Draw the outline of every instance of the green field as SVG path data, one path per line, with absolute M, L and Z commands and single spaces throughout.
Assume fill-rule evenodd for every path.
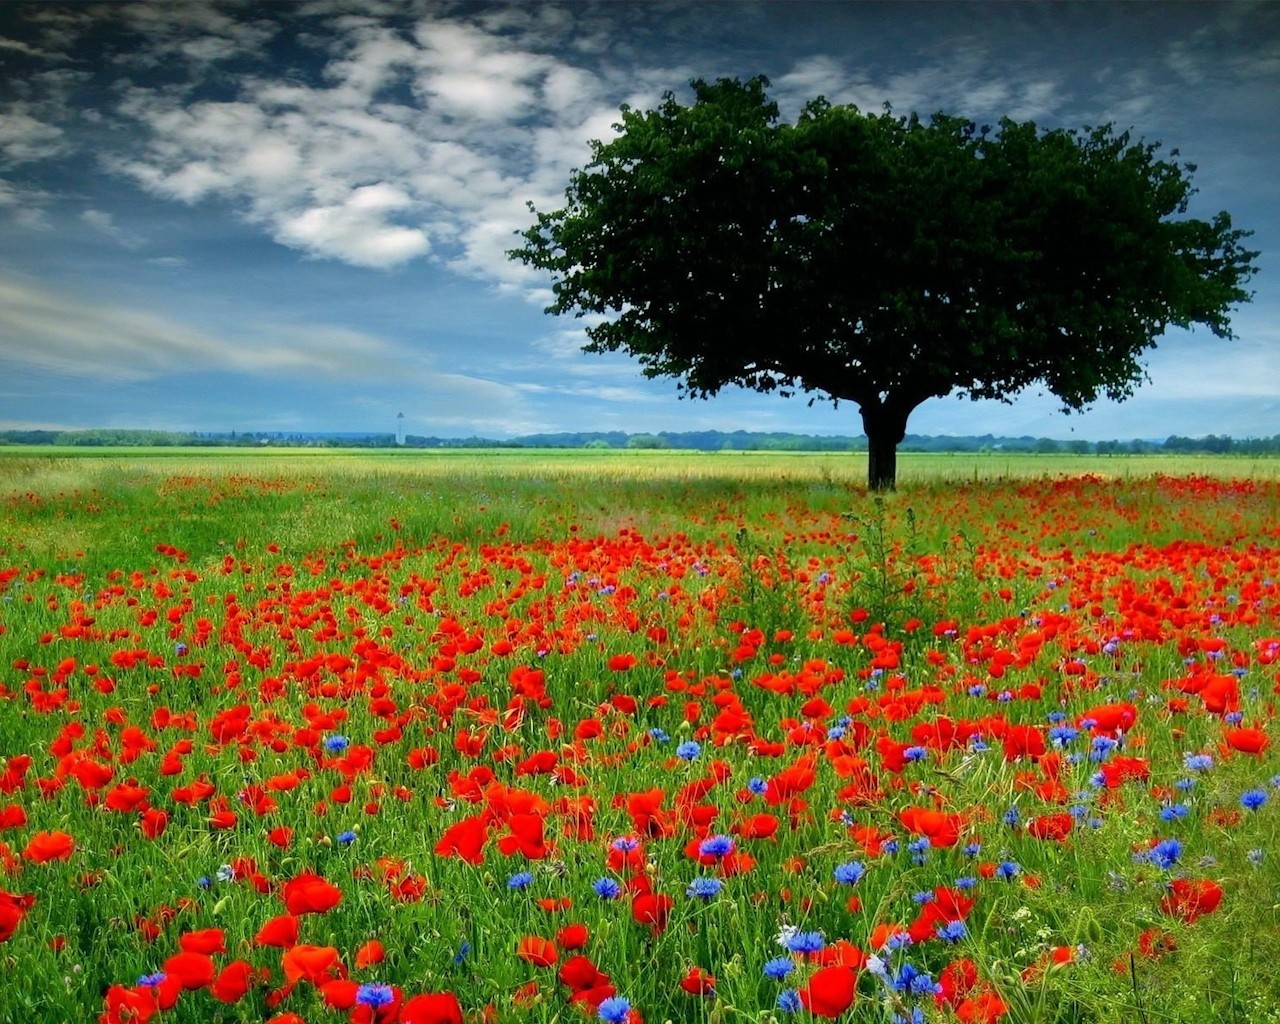
M 1280 460 L 1058 455 L 901 455 L 896 493 L 868 495 L 862 455 L 756 453 L 0 450 L 0 954 L 0 1020 L 205 1022 L 754 1022 L 820 1018 L 856 1022 L 1255 1022 L 1279 1020 L 1280 774 L 1274 720 L 1280 661 Z

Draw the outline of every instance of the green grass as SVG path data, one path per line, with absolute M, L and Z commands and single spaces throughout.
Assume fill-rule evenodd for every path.
M 34 759 L 27 783 L 0 798 L 24 808 L 27 824 L 0 832 L 13 864 L 0 886 L 37 902 L 0 951 L 12 979 L 0 988 L 0 1019 L 96 1020 L 104 989 L 161 969 L 186 931 L 223 927 L 229 953 L 269 972 L 270 982 L 232 1005 L 193 990 L 157 1021 L 263 1021 L 288 1008 L 312 1023 L 347 1019 L 305 984 L 276 1009 L 265 998 L 282 981 L 280 955 L 251 941 L 264 920 L 283 911 L 281 883 L 309 869 L 342 887 L 339 906 L 303 919 L 303 943 L 335 946 L 355 979 L 456 994 L 469 1014 L 491 1003 L 499 1021 L 579 1020 L 555 974 L 514 957 L 515 941 L 580 921 L 592 935 L 584 951 L 650 1021 L 770 1021 L 779 992 L 814 971 L 801 963 L 785 985 L 761 974 L 786 924 L 869 949 L 872 926 L 913 918 L 913 894 L 1016 860 L 1015 880 L 980 879 L 965 939 L 898 954 L 933 973 L 966 956 L 1008 1007 L 1007 1021 L 1264 1021 L 1276 1018 L 1278 793 L 1256 812 L 1240 812 L 1239 795 L 1280 773 L 1274 744 L 1258 757 L 1222 753 L 1225 722 L 1172 684 L 1216 665 L 1241 668 L 1240 713 L 1272 734 L 1277 669 L 1261 644 L 1280 635 L 1280 488 L 1272 461 L 1156 457 L 902 456 L 900 490 L 878 499 L 865 493 L 861 455 L 624 452 L 74 452 L 48 456 L 0 452 L 0 770 L 19 754 Z M 1049 715 L 1131 700 L 1139 716 L 1122 752 L 1148 761 L 1151 779 L 1102 791 L 1089 783 L 1097 762 L 1061 765 L 1068 803 L 1050 803 L 1031 788 L 1049 769 L 1003 758 L 1000 737 L 987 733 L 989 750 L 937 751 L 897 772 L 877 742 L 912 743 L 915 726 L 964 721 L 1049 726 Z M 628 798 L 661 787 L 665 813 L 720 760 L 726 779 L 691 801 L 718 807 L 712 833 L 759 811 L 782 819 L 775 838 L 740 841 L 757 862 L 706 903 L 684 895 L 693 878 L 717 874 L 686 854 L 695 826 L 674 814 L 671 838 L 650 838 L 643 873 L 674 905 L 660 934 L 632 921 L 627 902 L 596 899 L 611 838 L 635 831 Z M 530 861 L 494 849 L 507 826 L 495 821 L 483 865 L 436 853 L 444 828 L 476 810 L 458 779 L 481 766 L 500 783 L 543 800 L 555 855 Z M 149 789 L 170 825 L 156 841 L 140 836 L 137 815 L 94 807 L 76 773 L 77 757 L 99 761 Z M 980 853 L 940 847 L 913 863 L 899 810 L 936 803 L 960 814 Z M 805 720 L 823 733 L 846 713 L 880 795 L 852 802 L 830 746 L 806 744 Z M 893 996 L 865 970 L 845 1021 L 883 1021 L 915 1005 L 932 1021 L 955 1021 L 931 1000 Z M 1190 924 L 1160 911 L 1165 884 L 1182 874 L 1222 884 L 1222 908 Z M 773 777 L 811 750 L 820 756 L 805 807 L 763 803 L 748 780 Z M 1086 811 L 1066 844 L 1037 840 L 1001 822 L 1011 805 L 1026 819 L 1079 804 Z M 373 770 L 353 774 L 349 803 L 334 797 L 344 777 L 315 744 L 335 732 L 376 751 Z M 239 799 L 245 787 L 304 767 L 310 773 L 261 819 Z M 211 828 L 209 805 L 187 806 L 172 791 L 203 777 L 239 816 L 232 829 Z M 76 837 L 72 859 L 37 865 L 17 857 L 33 834 L 54 829 Z M 781 757 L 702 730 L 733 704 Z M 214 716 L 241 701 L 250 707 L 253 741 L 214 742 Z M 840 813 L 899 837 L 899 853 L 875 857 L 852 836 Z M 582 774 L 581 787 L 515 767 L 541 749 Z M 546 702 L 528 701 L 503 728 L 522 670 L 543 672 Z M 564 797 L 593 800 L 593 837 L 568 837 Z M 677 983 L 694 964 L 717 976 L 716 998 L 686 996 Z M 1184 853 L 1171 871 L 1141 858 L 1155 838 L 1179 838 Z M 270 891 L 215 876 L 238 857 L 254 860 Z M 1154 959 L 1134 952 L 1144 928 L 1167 930 L 1178 949 Z M 388 864 L 421 880 L 421 899 L 402 902 L 387 887 Z M 1216 764 L 1184 792 L 1185 753 L 1211 750 Z M 383 965 L 355 970 L 354 951 L 375 936 L 389 952 Z M 1052 947 L 1083 947 L 1085 955 L 1037 974 L 1036 962 Z M 868 872 L 853 890 L 832 881 L 834 866 L 856 858 Z M 122 735 L 131 724 L 158 745 L 125 762 Z M 39 703 L 69 658 L 64 700 Z M 162 756 L 188 737 L 178 774 L 165 774 Z M 412 768 L 408 750 L 435 746 L 439 764 Z M 157 708 L 192 717 L 193 732 L 164 725 Z M 507 877 L 525 868 L 535 875 L 528 891 L 510 890 Z M 118 651 L 146 651 L 154 663 L 115 664 Z M 934 687 L 944 703 L 890 700 Z M 287 850 L 267 839 L 283 823 L 296 833 Z M 551 915 L 534 901 L 565 897 L 573 907 Z M 686 763 L 674 749 L 697 736 L 702 751 Z M 1190 809 L 1180 820 L 1159 817 L 1176 798 Z M 601 735 L 575 742 L 575 729 L 598 720 Z M 512 999 L 531 980 L 539 992 L 527 1006 Z M 465 750 L 464 730 L 486 734 L 477 752 Z M 609 667 L 620 653 L 637 657 L 629 672 Z M 152 942 L 138 922 L 159 922 Z M 375 738 L 394 721 L 403 735 Z M 897 665 L 875 668 L 887 648 Z

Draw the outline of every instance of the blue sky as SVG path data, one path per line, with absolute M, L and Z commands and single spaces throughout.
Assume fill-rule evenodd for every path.
M 401 411 L 409 434 L 508 436 L 539 431 L 736 429 L 859 434 L 857 410 L 735 390 L 705 401 L 678 400 L 674 380 L 645 380 L 627 357 L 583 354 L 576 322 L 544 315 L 549 280 L 503 255 L 530 220 L 526 204 L 558 208 L 570 170 L 586 163 L 588 139 L 609 137 L 620 103 L 650 108 L 669 90 L 688 98 L 691 78 L 768 76 L 786 117 L 814 96 L 902 113 L 943 111 L 990 123 L 1005 115 L 1049 128 L 1113 122 L 1197 165 L 1193 216 L 1228 210 L 1261 254 L 1251 302 L 1234 315 L 1235 343 L 1204 331 L 1168 333 L 1147 359 L 1150 381 L 1131 400 L 1067 417 L 1033 388 L 1008 404 L 935 399 L 915 411 L 911 433 L 1024 435 L 1090 439 L 1280 433 L 1280 134 L 1280 6 L 1272 3 L 472 3 L 330 0 L 269 3 L 5 2 L 0 9 L 0 429 L 110 426 L 193 430 L 392 430 Z

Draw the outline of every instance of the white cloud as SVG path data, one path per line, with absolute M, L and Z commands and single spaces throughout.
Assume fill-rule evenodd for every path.
M 17 102 L 0 111 L 0 166 L 13 166 L 60 155 L 67 150 L 65 134 L 61 128 L 31 116 L 29 104 Z
M 95 230 L 108 237 L 126 249 L 135 249 L 145 244 L 145 240 L 135 234 L 120 227 L 115 221 L 114 217 L 111 213 L 95 209 L 88 209 L 81 214 L 81 220 Z

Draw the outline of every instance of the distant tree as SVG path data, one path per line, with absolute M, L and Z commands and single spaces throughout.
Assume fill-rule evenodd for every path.
M 1157 148 L 1110 127 L 1047 130 L 1005 119 L 994 129 L 940 113 L 925 121 L 812 100 L 794 124 L 781 122 L 765 78 L 693 82 L 695 100 L 687 107 L 668 94 L 656 110 L 622 109 L 615 139 L 592 143 L 591 162 L 571 175 L 562 209 L 539 213 L 512 257 L 553 274 L 551 313 L 589 316 L 587 352 L 624 351 L 638 358 L 646 376 L 674 376 L 688 397 L 709 397 L 728 385 L 854 403 L 868 439 L 868 482 L 874 490 L 894 487 L 897 453 L 910 413 L 924 401 L 956 392 L 974 399 L 1003 398 L 1040 383 L 1069 410 L 1080 410 L 1102 395 L 1121 401 L 1146 378 L 1139 358 L 1168 326 L 1201 324 L 1229 339 L 1228 308 L 1244 300 L 1253 257 L 1225 212 L 1208 221 L 1186 217 L 1193 167 L 1156 159 Z

